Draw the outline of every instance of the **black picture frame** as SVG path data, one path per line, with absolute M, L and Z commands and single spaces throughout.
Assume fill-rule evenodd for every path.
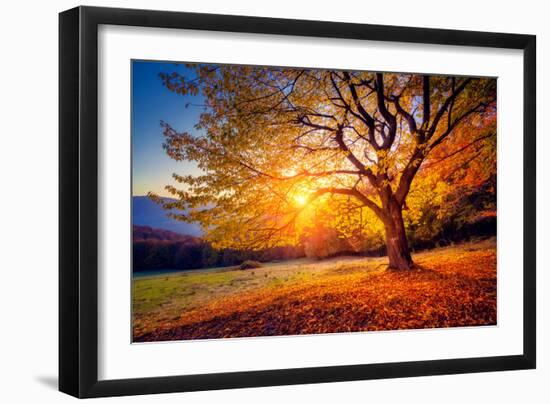
M 536 201 L 535 125 L 536 85 L 536 36 L 526 35 L 418 28 L 191 13 L 90 7 L 78 7 L 59 14 L 59 182 L 59 390 L 80 398 L 283 385 L 495 371 L 535 368 L 536 364 Z M 350 39 L 377 41 L 518 49 L 524 52 L 523 129 L 524 217 L 523 306 L 523 351 L 521 355 L 322 367 L 160 377 L 100 381 L 97 376 L 98 366 L 98 62 L 98 28 L 100 24 L 218 31 Z

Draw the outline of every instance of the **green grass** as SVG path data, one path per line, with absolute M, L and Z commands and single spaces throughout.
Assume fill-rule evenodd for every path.
M 177 318 L 185 311 L 195 308 L 217 299 L 257 289 L 271 288 L 275 289 L 292 283 L 301 282 L 332 274 L 336 275 L 344 271 L 365 270 L 365 262 L 384 262 L 385 258 L 343 257 L 328 260 L 318 261 L 304 259 L 273 263 L 268 263 L 260 268 L 241 270 L 234 267 L 187 272 L 180 272 L 155 276 L 138 277 L 133 280 L 133 317 L 136 330 L 148 329 L 156 323 Z
M 246 292 L 261 290 L 266 292 L 273 291 L 295 284 L 305 284 L 316 279 L 338 278 L 347 274 L 357 274 L 367 276 L 374 272 L 384 271 L 387 263 L 387 257 L 374 258 L 358 257 L 341 257 L 319 261 L 302 259 L 273 263 L 266 263 L 263 267 L 244 270 L 233 267 L 201 270 L 168 274 L 137 277 L 133 280 L 133 310 L 134 332 L 139 334 L 153 330 L 163 322 L 177 319 L 188 311 L 205 305 L 215 300 L 227 298 Z M 415 259 L 421 259 L 424 254 L 429 254 L 431 258 L 444 257 L 458 247 L 446 247 L 415 255 Z M 461 245 L 462 250 L 486 248 L 487 241 Z

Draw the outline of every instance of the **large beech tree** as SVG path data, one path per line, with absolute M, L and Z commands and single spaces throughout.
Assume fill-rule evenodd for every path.
M 413 267 L 402 212 L 407 208 L 407 197 L 416 176 L 423 166 L 427 170 L 439 163 L 469 152 L 471 157 L 456 160 L 463 165 L 480 156 L 476 144 L 496 140 L 496 80 L 488 78 L 454 77 L 428 75 L 240 66 L 190 65 L 193 74 L 185 77 L 177 73 L 161 75 L 163 83 L 169 90 L 182 94 L 202 95 L 204 109 L 193 133 L 179 132 L 164 121 L 165 151 L 174 159 L 195 161 L 204 174 L 195 176 L 173 174 L 180 186 L 166 186 L 167 190 L 176 198 L 176 202 L 154 197 L 168 209 L 180 209 L 175 218 L 202 223 L 208 239 L 218 247 L 259 248 L 296 242 L 299 232 L 299 219 L 313 205 L 340 199 L 369 209 L 383 225 L 390 268 L 404 270 Z

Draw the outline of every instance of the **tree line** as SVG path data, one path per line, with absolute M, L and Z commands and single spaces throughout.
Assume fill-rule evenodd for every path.
M 227 248 L 223 249 L 214 249 L 210 243 L 197 237 L 182 235 L 162 229 L 154 229 L 148 226 L 141 226 L 133 225 L 133 270 L 137 272 L 147 270 L 172 269 L 194 269 L 216 267 L 222 267 L 238 265 L 247 260 L 253 260 L 263 262 L 292 259 L 304 256 L 304 249 L 300 246 L 282 246 L 254 251 L 250 250 L 239 250 Z
M 176 269 L 184 270 L 217 267 L 236 266 L 247 260 L 263 262 L 281 261 L 305 257 L 321 259 L 334 256 L 346 254 L 369 256 L 383 256 L 387 254 L 383 231 L 368 223 L 359 231 L 349 231 L 332 227 L 322 223 L 317 224 L 304 230 L 297 246 L 280 246 L 255 250 L 242 250 L 231 248 L 216 249 L 207 241 L 200 238 L 176 233 L 147 226 L 133 226 L 133 270 L 137 272 L 147 270 Z M 446 213 L 440 218 L 436 213 L 444 208 L 431 206 L 425 207 L 416 220 L 405 214 L 405 220 L 410 247 L 415 251 L 445 246 L 472 239 L 496 236 L 496 213 L 492 197 L 487 184 L 476 193 L 459 197 L 459 201 L 446 201 Z

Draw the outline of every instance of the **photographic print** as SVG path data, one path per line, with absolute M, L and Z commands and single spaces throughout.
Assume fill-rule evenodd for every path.
M 497 258 L 496 243 L 497 209 L 497 78 L 410 73 L 133 60 L 131 64 L 132 142 L 132 342 L 149 342 L 485 326 L 497 325 Z

